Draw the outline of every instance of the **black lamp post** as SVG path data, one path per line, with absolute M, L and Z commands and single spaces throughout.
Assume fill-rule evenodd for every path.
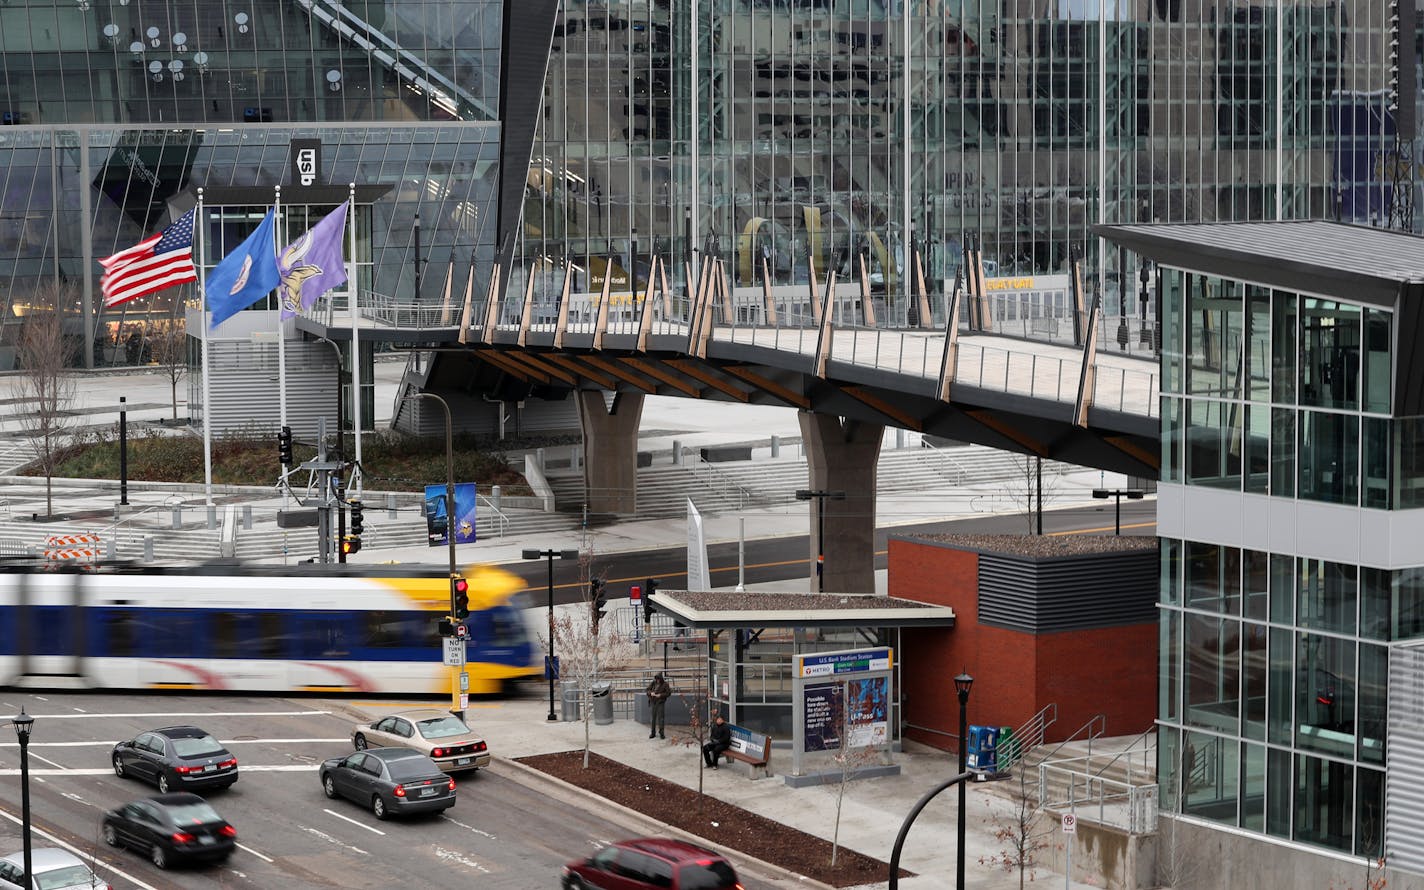
M 17 734 L 20 748 L 22 795 L 22 820 L 24 888 L 28 890 L 33 887 L 31 875 L 32 871 L 32 853 L 31 820 L 28 769 L 28 758 L 27 749 L 34 718 L 26 714 L 22 705 L 21 714 L 11 719 Z
M 973 677 L 963 672 L 954 679 L 959 705 L 959 774 L 967 773 L 967 703 L 973 682 Z M 965 890 L 966 838 L 966 815 L 967 799 L 966 782 L 960 781 L 958 791 L 959 801 L 957 830 L 958 840 L 956 868 L 956 890 Z
M 126 425 L 126 396 L 120 396 L 119 427 L 120 461 L 120 505 L 128 506 L 127 432 Z
M 1120 505 L 1122 497 L 1126 497 L 1131 500 L 1139 500 L 1143 498 L 1144 491 L 1136 489 L 1093 489 L 1093 495 L 1094 499 L 1105 499 L 1109 497 L 1115 497 L 1115 535 L 1120 535 Z
M 1140 270 L 1140 290 L 1139 294 L 1140 306 L 1140 329 L 1139 342 L 1140 346 L 1150 348 L 1152 344 L 1152 334 L 1147 321 L 1147 307 L 1149 300 L 1149 287 L 1151 280 L 1151 274 L 1148 261 L 1144 260 Z
M 815 566 L 815 575 L 817 582 L 817 592 L 823 591 L 824 537 L 824 503 L 825 499 L 843 500 L 847 497 L 844 490 L 796 490 L 795 495 L 796 499 L 808 501 L 817 500 L 817 518 L 818 522 L 817 539 L 817 554 Z
M 555 678 L 554 661 L 554 625 L 553 610 L 554 602 L 553 559 L 557 556 L 563 559 L 578 559 L 578 550 L 549 550 L 523 549 L 522 558 L 528 560 L 547 558 L 548 564 L 548 652 L 546 668 L 548 683 L 549 709 L 547 721 L 557 721 L 554 703 L 554 682 Z

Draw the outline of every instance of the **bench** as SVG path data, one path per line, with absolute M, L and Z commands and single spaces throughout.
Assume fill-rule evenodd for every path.
M 731 746 L 721 754 L 729 760 L 745 763 L 752 768 L 751 775 L 753 779 L 772 776 L 769 763 L 772 747 L 769 735 L 754 732 L 736 725 L 728 724 L 731 734 Z

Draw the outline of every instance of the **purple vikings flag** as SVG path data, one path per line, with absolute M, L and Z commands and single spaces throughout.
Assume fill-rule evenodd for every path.
M 347 280 L 343 254 L 343 237 L 349 201 L 344 203 L 321 220 L 299 239 L 281 250 L 278 259 L 281 281 L 278 288 L 281 304 L 280 317 L 284 320 L 292 318 L 300 311 L 309 309 L 321 295 L 344 284 Z

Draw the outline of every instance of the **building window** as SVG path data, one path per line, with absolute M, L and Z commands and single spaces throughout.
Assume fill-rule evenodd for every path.
M 1301 411 L 1300 416 L 1298 454 L 1298 490 L 1300 498 L 1354 506 L 1358 504 L 1360 420 L 1359 416 L 1315 411 Z
M 1346 851 L 1352 849 L 1353 768 L 1349 763 L 1301 754 L 1295 756 L 1294 839 Z
M 1355 642 L 1319 634 L 1301 633 L 1299 637 L 1296 693 L 1297 711 L 1296 715 L 1297 747 L 1352 760 L 1355 753 Z
M 1186 627 L 1185 654 L 1187 666 L 1185 723 L 1235 735 L 1239 731 L 1240 713 L 1240 621 L 1203 615 L 1187 614 L 1185 618 Z

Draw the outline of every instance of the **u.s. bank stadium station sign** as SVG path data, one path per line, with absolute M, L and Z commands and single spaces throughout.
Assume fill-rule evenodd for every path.
M 798 669 L 797 676 L 804 678 L 890 670 L 892 665 L 892 652 L 890 648 L 882 648 L 830 653 L 812 654 L 798 656 Z

